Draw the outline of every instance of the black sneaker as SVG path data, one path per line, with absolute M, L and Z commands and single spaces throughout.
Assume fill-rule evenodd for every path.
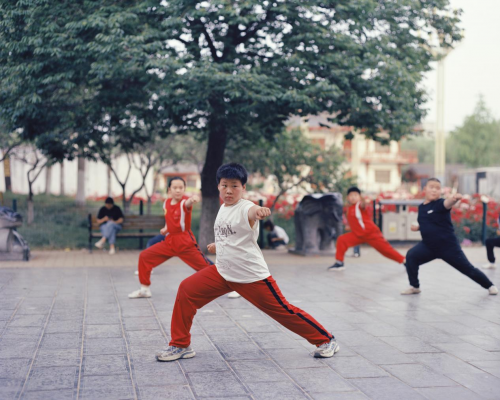
M 326 270 L 331 271 L 340 271 L 345 269 L 344 263 L 342 262 L 336 261 L 334 265 L 331 266 Z

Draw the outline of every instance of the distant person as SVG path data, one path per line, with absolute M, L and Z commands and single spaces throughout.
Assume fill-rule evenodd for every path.
M 338 237 L 336 245 L 336 263 L 328 268 L 329 271 L 337 271 L 344 270 L 344 257 L 348 248 L 358 246 L 361 244 L 367 243 L 384 256 L 400 264 L 404 263 L 405 257 L 393 248 L 384 237 L 380 230 L 367 213 L 365 201 L 361 196 L 361 192 L 359 188 L 355 187 L 348 188 L 347 199 L 350 205 L 347 210 L 347 218 L 351 231 Z
M 122 225 L 124 220 L 124 216 L 120 207 L 114 204 L 113 198 L 109 197 L 105 199 L 105 204 L 99 211 L 97 217 L 97 221 L 100 225 L 100 230 L 102 234 L 102 238 L 94 245 L 101 250 L 106 242 L 108 240 L 110 247 L 109 254 L 115 254 L 115 248 L 116 234 L 122 229 Z
M 497 221 L 499 229 L 498 228 L 496 232 L 498 236 L 496 237 L 487 239 L 485 242 L 487 253 L 487 257 L 489 262 L 482 267 L 485 269 L 492 269 L 496 267 L 495 264 L 494 247 L 500 247 L 500 216 L 499 216 Z
M 453 205 L 461 199 L 462 195 L 458 193 L 452 195 L 446 199 L 441 199 L 441 182 L 436 178 L 430 178 L 427 182 L 424 190 L 425 194 L 425 199 L 418 209 L 418 223 L 412 224 L 411 231 L 421 231 L 422 241 L 408 251 L 406 258 L 406 267 L 411 287 L 401 292 L 402 295 L 409 295 L 421 293 L 418 277 L 419 267 L 435 259 L 441 259 L 489 291 L 489 295 L 498 295 L 498 290 L 483 272 L 473 266 L 463 252 L 454 231 L 451 219 L 450 211 Z
M 289 237 L 284 229 L 274 224 L 271 220 L 267 220 L 263 225 L 264 229 L 268 232 L 267 237 L 268 245 L 271 249 L 275 249 L 281 246 L 286 246 L 289 242 Z

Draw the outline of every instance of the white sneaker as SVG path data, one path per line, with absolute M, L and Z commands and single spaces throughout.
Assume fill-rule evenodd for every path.
M 230 298 L 237 298 L 241 297 L 241 295 L 235 291 L 234 291 L 230 293 L 229 293 L 227 297 Z
M 99 249 L 102 249 L 104 245 L 104 243 L 100 241 L 99 241 L 95 243 L 94 246 Z
M 421 293 L 421 290 L 419 288 L 415 288 L 411 286 L 409 288 L 405 290 L 400 293 L 402 295 L 410 295 L 417 294 Z
M 491 286 L 488 290 L 490 295 L 497 295 L 499 292 L 497 287 L 493 285 L 494 286 Z
M 129 294 L 128 296 L 130 299 L 143 298 L 150 298 L 152 295 L 151 290 L 149 289 L 142 288 Z
M 111 248 L 109 251 L 110 256 L 111 255 L 114 255 L 116 252 L 115 248 Z
M 135 272 L 136 277 L 137 276 L 139 275 L 139 271 L 137 269 Z M 154 272 L 154 270 L 152 270 L 151 273 L 152 275 Z
M 495 264 L 489 262 L 489 263 L 483 265 L 482 268 L 485 269 L 492 269 L 496 268 Z

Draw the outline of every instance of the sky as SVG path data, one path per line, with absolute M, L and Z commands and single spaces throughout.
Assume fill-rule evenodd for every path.
M 500 0 L 450 0 L 451 7 L 463 9 L 461 28 L 464 29 L 464 38 L 447 57 L 445 61 L 445 77 L 444 118 L 445 130 L 448 132 L 461 125 L 466 116 L 472 114 L 480 94 L 484 96 L 486 104 L 496 119 L 500 119 Z M 429 96 L 429 100 L 427 104 L 428 113 L 424 121 L 428 123 L 436 121 L 436 100 L 437 76 L 434 63 L 433 70 L 426 74 L 424 84 Z

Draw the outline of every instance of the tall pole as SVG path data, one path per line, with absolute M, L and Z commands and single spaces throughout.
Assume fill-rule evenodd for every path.
M 434 173 L 435 177 L 439 179 L 445 185 L 445 165 L 446 151 L 445 140 L 444 117 L 444 68 L 445 54 L 443 57 L 438 61 L 437 70 L 437 113 L 435 135 L 435 150 Z

